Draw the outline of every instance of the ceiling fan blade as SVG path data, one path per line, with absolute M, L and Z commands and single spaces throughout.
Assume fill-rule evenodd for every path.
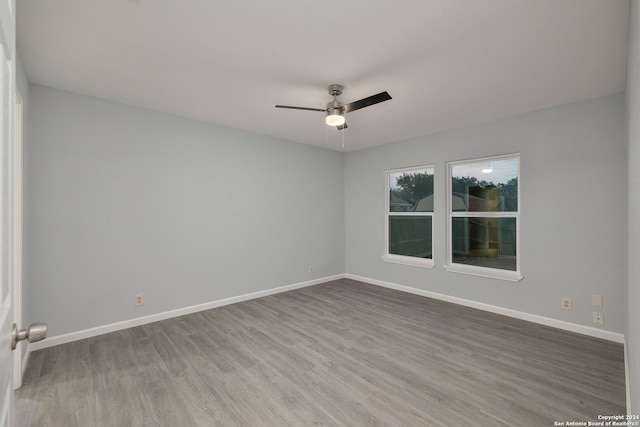
M 342 106 L 344 112 L 346 113 L 350 112 L 369 106 L 392 99 L 392 97 L 385 91 L 374 95 L 370 96 L 366 98 L 346 104 Z
M 322 109 L 303 107 L 290 106 L 280 105 L 275 105 L 275 108 L 282 108 L 291 109 L 304 110 L 313 111 L 326 112 L 326 109 Z
M 337 130 L 342 130 L 348 128 L 348 126 L 345 120 L 345 123 L 342 125 L 336 126 Z

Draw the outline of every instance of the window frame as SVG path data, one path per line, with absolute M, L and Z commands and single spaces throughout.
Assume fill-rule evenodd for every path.
M 521 222 L 520 218 L 521 208 L 521 157 L 519 152 L 501 155 L 476 158 L 447 162 L 446 185 L 446 209 L 447 237 L 446 260 L 444 267 L 447 271 L 516 282 L 522 280 L 520 243 L 521 239 Z M 454 166 L 469 164 L 493 162 L 506 159 L 517 159 L 518 172 L 517 176 L 518 182 L 517 211 L 504 211 L 500 212 L 492 211 L 475 212 L 453 211 L 452 182 Z M 463 264 L 453 262 L 453 218 L 515 218 L 516 226 L 516 271 L 496 268 Z
M 382 257 L 383 261 L 393 263 L 424 268 L 431 268 L 435 267 L 434 254 L 434 219 L 436 187 L 435 182 L 435 165 L 424 165 L 385 170 L 385 189 L 384 242 L 384 248 Z M 390 212 L 390 174 L 423 170 L 429 169 L 433 171 L 434 181 L 433 189 L 434 207 L 433 211 L 429 212 Z M 431 238 L 432 258 L 421 258 L 404 255 L 392 254 L 389 253 L 389 221 L 391 216 L 431 217 Z

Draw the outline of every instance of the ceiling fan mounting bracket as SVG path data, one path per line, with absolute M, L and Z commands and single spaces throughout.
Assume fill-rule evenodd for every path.
M 328 87 L 328 91 L 331 96 L 337 96 L 341 95 L 343 88 L 343 86 L 338 84 L 333 84 Z

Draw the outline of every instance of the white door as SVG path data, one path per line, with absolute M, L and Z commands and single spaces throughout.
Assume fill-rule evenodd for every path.
M 22 137 L 22 98 L 16 86 L 15 117 L 13 156 L 13 175 L 14 179 L 13 186 L 14 193 L 12 198 L 13 204 L 13 277 L 12 283 L 14 323 L 18 326 L 22 325 L 22 240 L 23 236 L 22 229 L 22 187 L 23 183 L 22 176 L 23 172 L 22 163 L 23 142 Z M 22 343 L 15 348 L 13 358 L 14 356 L 13 373 L 14 389 L 18 389 L 22 385 L 23 359 L 23 351 L 26 343 Z
M 13 395 L 13 359 L 11 347 L 11 333 L 13 322 L 13 299 L 12 295 L 13 277 L 14 232 L 13 228 L 14 200 L 14 189 L 13 150 L 14 142 L 15 72 L 15 0 L 0 0 L 0 135 L 1 139 L 0 154 L 0 186 L 2 194 L 0 198 L 0 356 L 0 427 L 8 427 L 12 425 Z

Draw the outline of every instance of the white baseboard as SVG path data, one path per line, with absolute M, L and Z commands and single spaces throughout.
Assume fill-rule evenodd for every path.
M 337 274 L 339 275 L 330 276 L 312 280 L 256 292 L 214 301 L 169 311 L 123 321 L 65 334 L 49 337 L 41 341 L 29 344 L 27 351 L 27 355 L 32 351 L 38 350 L 109 333 L 172 318 L 240 302 L 289 291 L 322 283 L 343 278 L 345 274 Z
M 627 415 L 632 415 L 631 410 L 631 401 L 630 380 L 629 361 L 627 345 L 625 341 L 624 350 L 625 372 L 626 394 L 626 401 Z
M 406 286 L 350 274 L 345 274 L 346 278 L 355 280 L 374 285 L 401 291 L 461 305 L 477 309 L 507 316 L 543 325 L 561 329 L 606 340 L 624 344 L 625 340 L 624 334 L 616 333 L 595 328 L 537 315 L 527 313 L 502 307 L 491 305 L 475 301 L 433 292 Z
M 50 347 L 134 327 L 240 302 L 288 291 L 344 278 L 351 279 L 378 286 L 449 302 L 544 325 L 620 343 L 625 343 L 624 335 L 587 326 L 581 325 L 492 305 L 388 282 L 350 274 L 340 274 L 321 278 L 228 298 L 137 318 L 65 334 L 49 337 L 42 341 L 29 344 L 25 353 L 23 367 L 26 367 L 30 352 Z

